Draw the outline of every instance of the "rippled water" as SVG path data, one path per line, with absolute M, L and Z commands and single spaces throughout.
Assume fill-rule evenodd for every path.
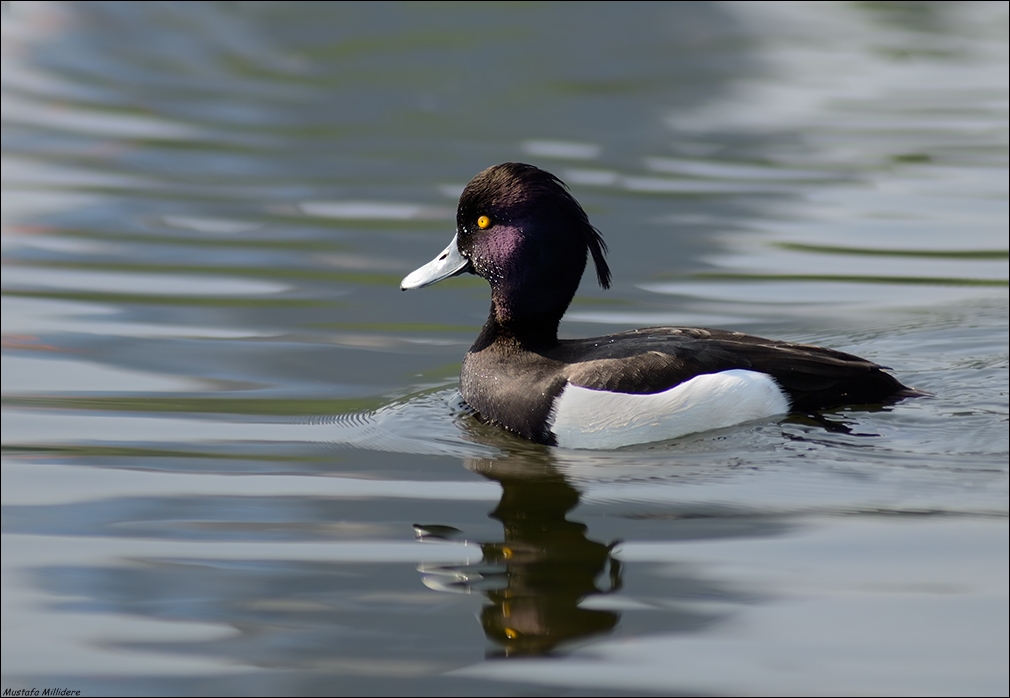
M 65 687 L 90 693 L 890 693 L 1006 694 L 1008 677 L 1008 27 L 1006 4 L 703 4 L 522 5 L 64 4 L 10 2 L 3 5 L 2 467 L 3 688 Z M 487 286 L 472 277 L 401 295 L 398 280 L 442 249 L 452 235 L 455 200 L 464 183 L 481 168 L 505 160 L 531 161 L 563 177 L 607 238 L 616 284 L 607 293 L 586 282 L 561 328 L 570 337 L 656 324 L 717 326 L 843 349 L 891 366 L 902 381 L 936 395 L 876 411 L 838 409 L 823 423 L 795 416 L 606 453 L 536 447 L 473 420 L 455 393 L 460 360 L 487 314 Z

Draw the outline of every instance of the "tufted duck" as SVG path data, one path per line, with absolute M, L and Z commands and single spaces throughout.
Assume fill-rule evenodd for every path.
M 871 361 L 829 349 L 760 338 L 723 330 L 671 327 L 646 328 L 586 339 L 558 340 L 557 328 L 579 285 L 589 255 L 593 257 L 600 286 L 609 288 L 610 276 L 603 238 L 558 177 L 530 165 L 506 162 L 482 171 L 464 188 L 457 209 L 457 233 L 443 253 L 402 280 L 401 290 L 418 289 L 467 271 L 485 278 L 491 286 L 491 314 L 463 361 L 460 379 L 461 396 L 481 417 L 536 442 L 574 448 L 609 448 L 661 440 L 790 412 L 806 413 L 847 404 L 891 403 L 922 392 L 907 388 Z

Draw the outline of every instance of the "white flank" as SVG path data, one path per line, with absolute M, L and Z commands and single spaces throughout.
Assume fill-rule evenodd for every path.
M 758 372 L 736 369 L 713 374 L 700 375 L 661 393 L 649 394 L 629 394 L 594 390 L 569 384 L 555 400 L 552 410 L 551 430 L 555 434 L 558 445 L 567 448 L 602 449 L 669 439 L 692 433 L 728 426 L 789 412 L 790 401 L 772 376 Z

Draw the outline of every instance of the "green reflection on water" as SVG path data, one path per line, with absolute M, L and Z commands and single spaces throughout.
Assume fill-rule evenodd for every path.
M 249 451 L 210 451 L 196 448 L 189 450 L 162 448 L 121 447 L 85 444 L 66 444 L 41 446 L 25 444 L 4 444 L 4 452 L 12 454 L 42 454 L 57 457 L 148 458 L 173 458 L 245 461 L 257 461 L 271 463 L 278 461 L 278 454 Z M 338 460 L 339 456 L 329 451 L 318 454 L 299 454 L 288 451 L 283 454 L 284 462 L 315 462 L 331 464 Z
M 456 325 L 433 323 L 411 322 L 321 322 L 308 324 L 307 327 L 315 329 L 350 330 L 367 330 L 397 332 L 465 332 L 472 333 L 479 329 L 479 325 Z
M 190 230 L 181 229 L 178 235 L 134 234 L 127 234 L 85 229 L 73 229 L 61 228 L 58 236 L 63 237 L 112 242 L 123 242 L 147 245 L 168 245 L 188 247 L 213 247 L 234 248 L 279 249 L 310 252 L 321 251 L 335 252 L 353 250 L 352 246 L 327 240 L 300 239 L 300 240 L 281 239 L 252 236 L 245 234 L 205 234 Z
M 885 276 L 843 275 L 819 274 L 754 274 L 711 272 L 703 272 L 689 276 L 694 279 L 744 281 L 786 281 L 809 282 L 809 281 L 906 285 L 980 286 L 991 287 L 1007 286 L 1010 280 L 1006 279 L 982 279 L 958 277 Z
M 294 298 L 202 297 L 123 293 L 76 291 L 40 291 L 8 290 L 4 289 L 4 296 L 62 300 L 71 300 L 113 304 L 118 303 L 130 303 L 156 305 L 226 307 L 341 307 L 341 303 L 329 300 Z
M 131 412 L 229 414 L 291 416 L 310 416 L 343 414 L 373 410 L 382 405 L 386 400 L 378 397 L 342 399 L 280 398 L 162 397 L 109 396 L 5 396 L 0 404 L 11 407 L 90 410 L 96 411 Z
M 326 269 L 307 269 L 259 266 L 213 265 L 202 266 L 190 264 L 145 264 L 114 262 L 68 261 L 49 261 L 41 267 L 82 270 L 160 274 L 162 273 L 212 275 L 225 275 L 261 278 L 283 278 L 319 281 L 343 282 L 355 284 L 387 286 L 398 286 L 402 276 L 398 274 L 387 274 L 368 272 L 349 272 Z M 32 267 L 37 265 L 18 264 L 10 266 Z
M 785 250 L 831 254 L 900 257 L 952 259 L 995 260 L 1010 259 L 1010 250 L 919 250 L 862 248 L 781 242 L 772 245 Z

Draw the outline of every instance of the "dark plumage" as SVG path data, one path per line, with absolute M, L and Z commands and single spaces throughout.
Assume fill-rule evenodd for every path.
M 462 272 L 478 274 L 490 282 L 492 302 L 488 320 L 463 361 L 460 389 L 464 400 L 486 419 L 539 443 L 556 443 L 551 428 L 555 401 L 568 384 L 598 391 L 629 394 L 658 394 L 700 375 L 742 369 L 770 375 L 788 398 L 792 411 L 809 412 L 843 405 L 887 403 L 923 393 L 907 388 L 874 363 L 852 355 L 820 347 L 776 341 L 723 330 L 661 327 L 636 330 L 588 339 L 557 340 L 557 327 L 580 282 L 589 255 L 593 257 L 600 285 L 608 288 L 611 274 L 604 257 L 606 247 L 598 230 L 590 224 L 584 211 L 556 177 L 529 164 L 505 163 L 480 172 L 462 191 L 457 214 L 457 236 L 439 258 L 405 278 L 402 288 L 416 288 Z

